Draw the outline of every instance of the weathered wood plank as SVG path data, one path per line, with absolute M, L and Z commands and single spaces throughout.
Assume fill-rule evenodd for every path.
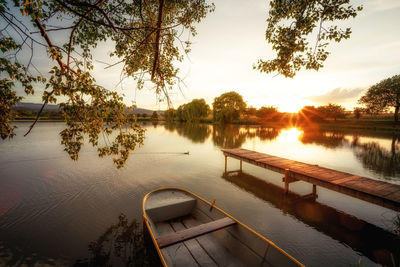
M 161 249 L 162 252 L 168 263 L 173 261 L 174 266 L 183 266 L 181 267 L 190 266 L 199 266 L 185 246 L 181 244 L 177 244 Z M 167 234 L 173 232 L 174 232 L 172 226 L 165 222 L 155 224 L 157 225 L 157 232 L 161 234 Z
M 271 156 L 267 156 L 267 158 L 264 154 L 264 157 L 256 160 L 258 162 L 262 162 L 260 161 L 273 157 Z
M 312 166 L 308 166 L 310 167 L 299 169 L 290 169 L 291 172 L 294 173 L 300 174 L 306 177 L 309 177 L 315 179 L 319 179 L 318 171 L 318 167 Z M 322 178 L 321 180 L 323 180 Z
M 196 262 L 201 266 L 218 266 L 215 261 L 211 258 L 199 243 L 198 241 L 194 239 L 190 239 L 190 240 L 183 241 L 186 247 L 192 255 Z M 172 221 L 171 224 L 173 228 L 176 232 L 181 231 L 187 229 L 183 224 L 181 221 Z
M 327 181 L 333 181 L 335 180 L 344 178 L 349 176 L 349 174 L 345 173 L 335 172 L 337 171 L 325 170 L 321 170 L 314 173 L 313 174 L 321 179 L 323 179 Z
M 382 190 L 385 195 L 386 198 L 387 196 L 395 193 L 400 191 L 400 187 L 394 187 L 388 186 L 384 188 L 379 189 Z
M 264 159 L 265 160 L 260 160 L 260 162 L 270 163 L 271 162 L 276 162 L 281 160 L 281 158 L 273 156 L 271 156 Z
M 255 154 L 255 153 L 253 154 L 246 154 L 246 158 L 248 159 L 255 160 L 255 161 L 259 159 L 265 158 L 265 155 L 259 153 Z
M 199 235 L 196 239 L 208 254 L 217 264 L 219 266 L 240 267 L 245 266 L 239 261 L 235 258 L 235 255 L 232 255 L 226 248 L 221 245 L 219 240 L 214 236 L 215 232 L 204 235 L 200 236 Z M 196 220 L 191 217 L 183 218 L 183 224 L 187 227 L 193 227 L 199 225 L 199 221 Z
M 400 190 L 398 191 L 397 191 L 393 193 L 392 193 L 386 197 L 390 197 L 390 199 L 393 199 L 395 201 L 400 202 Z
M 355 180 L 361 178 L 361 176 L 353 175 L 349 176 L 347 176 L 343 178 L 334 180 L 335 181 L 331 181 L 333 182 L 331 183 L 338 184 L 352 180 Z
M 200 225 L 180 231 L 164 235 L 156 239 L 157 242 L 160 248 L 166 247 L 195 237 L 211 232 L 227 227 L 236 223 L 235 221 L 228 217 L 226 217 L 221 219 Z
M 364 192 L 374 195 L 379 196 L 384 196 L 381 191 L 377 190 L 376 187 L 381 183 L 367 178 L 362 177 L 356 180 L 352 180 L 342 183 L 341 185 Z
M 277 166 L 281 166 L 286 168 L 287 166 L 291 166 L 292 162 L 292 161 L 280 158 L 277 159 L 269 162 L 272 163 L 273 161 L 273 164 Z

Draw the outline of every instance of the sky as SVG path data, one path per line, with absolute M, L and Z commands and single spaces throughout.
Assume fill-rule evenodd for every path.
M 269 8 L 269 1 L 261 0 L 244 1 L 240 0 L 214 0 L 215 11 L 211 13 L 197 25 L 197 35 L 190 39 L 193 43 L 191 53 L 178 65 L 180 69 L 179 75 L 184 81 L 180 88 L 176 87 L 170 94 L 173 107 L 175 108 L 196 98 L 204 98 L 211 105 L 215 97 L 229 91 L 235 91 L 242 95 L 247 105 L 256 107 L 267 106 L 274 106 L 283 112 L 295 112 L 305 105 L 323 105 L 329 103 L 338 103 L 350 110 L 357 105 L 357 101 L 369 87 L 388 77 L 399 74 L 400 60 L 400 37 L 398 28 L 400 24 L 400 0 L 381 0 L 351 1 L 354 6 L 362 4 L 364 8 L 356 18 L 347 20 L 338 24 L 352 29 L 351 38 L 337 43 L 332 43 L 328 49 L 331 53 L 320 71 L 309 70 L 301 71 L 293 78 L 286 78 L 275 73 L 261 73 L 251 67 L 260 59 L 274 59 L 274 52 L 265 39 L 266 21 Z M 168 109 L 167 102 L 158 102 L 154 91 L 148 88 L 137 90 L 133 80 L 125 80 L 118 90 L 125 95 L 125 103 L 129 105 L 135 103 L 138 107 L 152 109 Z M 104 65 L 95 62 L 94 76 L 99 84 L 112 89 L 119 83 L 120 67 L 104 70 Z M 100 45 L 94 56 L 97 60 L 111 62 L 107 55 L 113 50 L 109 42 Z M 40 95 L 22 100 L 26 102 L 40 102 Z

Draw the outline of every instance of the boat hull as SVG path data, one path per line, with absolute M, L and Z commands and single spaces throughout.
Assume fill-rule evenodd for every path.
M 211 203 L 188 191 L 178 188 L 161 188 L 147 194 L 143 201 L 143 217 L 157 251 L 164 266 L 254 266 L 304 266 L 273 243 L 230 215 L 220 209 Z

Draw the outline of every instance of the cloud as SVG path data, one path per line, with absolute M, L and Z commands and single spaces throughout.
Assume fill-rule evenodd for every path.
M 349 100 L 353 99 L 359 96 L 364 90 L 363 88 L 346 89 L 344 88 L 336 88 L 324 94 L 316 96 L 310 96 L 306 98 L 312 101 L 323 104 L 330 103 L 336 103 L 345 102 Z
M 400 8 L 400 2 L 397 0 L 389 0 L 391 1 L 385 0 L 373 0 L 368 2 L 368 6 L 371 10 L 382 11 L 391 10 Z

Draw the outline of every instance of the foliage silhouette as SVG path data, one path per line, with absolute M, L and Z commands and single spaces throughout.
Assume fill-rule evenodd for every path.
M 210 107 L 206 103 L 204 99 L 193 99 L 192 101 L 186 104 L 179 106 L 177 110 L 172 109 L 168 109 L 164 114 L 165 120 L 170 122 L 175 121 L 179 121 L 190 122 L 190 123 L 194 122 L 198 122 L 203 118 L 207 117 L 210 111 Z
M 119 64 L 123 65 L 121 76 L 134 78 L 140 90 L 147 84 L 153 85 L 154 92 L 165 97 L 169 103 L 168 90 L 179 81 L 178 70 L 173 64 L 183 60 L 182 52 L 186 53 L 190 51 L 191 42 L 181 42 L 179 37 L 183 29 L 191 35 L 196 35 L 195 24 L 200 22 L 208 13 L 214 10 L 213 4 L 209 5 L 203 0 L 165 1 L 140 1 L 127 2 L 122 0 L 74 1 L 49 0 L 35 1 L 12 1 L 0 0 L 0 19 L 2 27 L 0 38 L 0 74 L 0 132 L 3 139 L 13 137 L 13 132 L 11 107 L 22 99 L 15 92 L 17 86 L 23 87 L 26 94 L 34 94 L 34 88 L 40 84 L 45 88 L 42 96 L 43 106 L 26 134 L 32 130 L 46 104 L 61 101 L 62 115 L 67 125 L 66 129 L 60 132 L 62 143 L 72 159 L 77 159 L 85 139 L 98 150 L 99 156 L 111 155 L 117 167 L 123 167 L 131 151 L 143 142 L 144 132 L 135 121 L 135 117 L 128 114 L 122 96 L 115 92 L 115 88 L 105 88 L 97 84 L 93 76 L 93 53 L 98 45 L 107 41 L 114 46 L 109 56 L 118 58 L 119 62 L 112 64 L 107 64 L 107 68 Z M 38 57 L 49 59 L 48 74 L 41 73 L 33 64 Z M 26 55 L 21 62 L 17 57 L 19 53 Z M 105 136 L 104 142 L 99 142 L 99 136 Z
M 394 108 L 394 119 L 395 123 L 399 123 L 400 99 L 400 75 L 395 75 L 395 76 L 385 79 L 378 83 L 370 87 L 364 96 L 359 99 L 359 103 L 366 105 L 366 110 L 371 113 L 377 113 L 387 111 L 391 108 Z
M 335 120 L 335 121 L 339 118 L 344 118 L 346 117 L 345 108 L 340 105 L 330 103 L 327 105 L 323 106 L 319 106 L 317 109 L 322 116 L 326 118 L 331 118 Z
M 80 259 L 75 262 L 74 266 L 78 267 L 85 266 L 162 266 L 156 251 L 150 239 L 142 229 L 141 225 L 134 220 L 130 223 L 125 214 L 120 214 L 117 223 L 109 227 L 97 240 L 90 243 L 88 247 L 89 251 L 89 259 Z
M 336 21 L 345 20 L 356 16 L 358 12 L 362 10 L 362 6 L 354 7 L 349 4 L 350 0 L 342 0 L 338 1 L 326 0 L 296 1 L 298 0 L 271 0 L 269 14 L 267 21 L 266 40 L 270 43 L 277 54 L 275 59 L 271 60 L 259 60 L 257 64 L 252 67 L 266 73 L 268 73 L 276 71 L 286 77 L 293 77 L 301 68 L 319 70 L 323 65 L 329 54 L 327 47 L 330 41 L 339 42 L 350 37 L 351 32 L 350 28 L 342 29 L 332 23 Z M 314 32 L 317 36 L 317 40 L 313 45 L 306 37 L 311 37 Z M 324 26 L 328 23 L 329 27 Z
M 214 121 L 222 123 L 230 123 L 234 121 L 239 119 L 241 114 L 243 113 L 246 107 L 246 103 L 243 101 L 243 97 L 239 94 L 233 91 L 222 94 L 221 96 L 215 98 L 213 104 L 213 117 Z

